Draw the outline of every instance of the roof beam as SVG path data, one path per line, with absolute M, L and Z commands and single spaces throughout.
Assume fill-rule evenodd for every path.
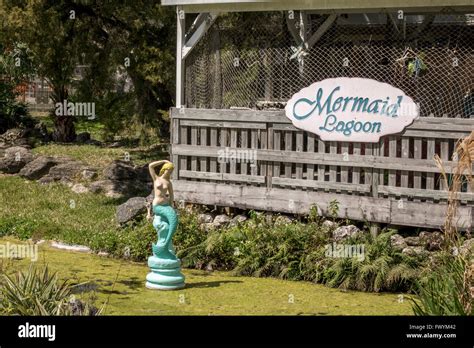
M 286 0 L 230 0 L 161 0 L 162 5 L 182 5 L 184 10 L 188 13 L 217 12 L 271 11 L 306 10 L 317 11 L 321 13 L 365 13 L 378 12 L 381 10 L 396 11 L 401 9 L 405 12 L 413 11 L 433 11 L 438 12 L 443 8 L 451 8 L 456 11 L 472 11 L 473 5 L 471 0 L 360 0 L 356 1 L 342 0 L 294 0 L 290 1 Z
M 200 13 L 196 18 L 191 27 L 189 32 L 185 35 L 185 42 L 182 49 L 182 58 L 184 59 L 188 56 L 205 34 L 218 17 L 218 12 L 212 12 L 210 13 Z

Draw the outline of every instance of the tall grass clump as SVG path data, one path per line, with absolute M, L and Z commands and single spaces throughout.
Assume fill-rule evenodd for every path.
M 446 255 L 440 266 L 434 269 L 431 275 L 424 281 L 418 282 L 416 289 L 417 298 L 412 300 L 412 309 L 416 315 L 472 315 L 473 285 L 474 277 L 473 273 L 472 250 L 464 250 L 460 248 L 462 239 L 457 229 L 457 208 L 459 204 L 459 193 L 464 185 L 470 185 L 474 189 L 474 182 L 472 176 L 472 165 L 474 158 L 474 130 L 470 135 L 457 143 L 454 151 L 453 160 L 456 164 L 451 174 L 448 174 L 441 159 L 435 155 L 435 161 L 441 172 L 441 176 L 448 193 L 448 204 L 444 227 Z
M 415 315 L 436 315 L 440 316 L 447 315 L 472 315 L 472 299 L 470 285 L 472 282 L 472 270 L 469 262 L 465 258 L 451 255 L 446 255 L 441 266 L 432 273 L 423 281 L 417 282 L 417 299 L 412 299 L 412 308 Z

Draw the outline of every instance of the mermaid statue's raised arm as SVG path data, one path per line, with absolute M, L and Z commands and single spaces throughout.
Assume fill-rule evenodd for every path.
M 172 238 L 178 226 L 178 216 L 173 207 L 174 193 L 171 181 L 171 177 L 174 167 L 173 163 L 167 160 L 162 160 L 149 163 L 149 170 L 153 181 L 154 199 L 151 207 L 148 207 L 148 218 L 152 217 L 151 210 L 153 213 L 153 226 L 157 232 L 158 238 L 157 243 L 152 245 L 153 256 L 149 257 L 148 264 L 153 271 L 147 275 L 147 287 L 155 289 L 172 289 L 184 287 L 184 277 L 180 271 L 180 261 L 176 256 L 172 242 Z M 161 165 L 158 175 L 155 169 Z

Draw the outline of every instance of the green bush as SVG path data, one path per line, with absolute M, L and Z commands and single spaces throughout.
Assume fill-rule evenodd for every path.
M 405 255 L 393 249 L 390 244 L 390 236 L 395 232 L 386 230 L 374 239 L 368 232 L 342 242 L 347 245 L 364 245 L 364 259 L 353 258 L 335 258 L 326 256 L 326 248 L 331 242 L 331 229 L 323 226 L 318 219 L 311 218 L 307 224 L 297 222 L 269 225 L 262 216 L 254 215 L 250 220 L 238 226 L 226 229 L 204 232 L 197 227 L 186 229 L 185 222 L 177 235 L 177 248 L 185 266 L 198 268 L 211 267 L 215 269 L 232 270 L 234 274 L 261 277 L 275 277 L 292 280 L 305 280 L 325 284 L 332 287 L 365 291 L 409 291 L 418 277 L 422 276 L 428 261 L 423 257 L 413 257 Z M 184 240 L 184 233 L 188 242 L 185 246 L 180 242 Z
M 18 127 L 31 127 L 36 123 L 29 114 L 25 104 L 17 101 L 16 98 L 18 94 L 16 87 L 27 80 L 33 70 L 28 54 L 28 50 L 24 45 L 18 44 L 12 49 L 8 49 L 0 43 L 0 134 L 11 128 Z M 15 59 L 21 59 L 22 64 L 18 67 Z
M 390 244 L 390 236 L 395 232 L 387 231 L 374 238 L 371 234 L 367 233 L 362 236 L 347 240 L 345 244 L 362 244 L 365 248 L 364 259 L 360 260 L 356 258 L 341 258 L 334 261 L 322 262 L 319 266 L 320 275 L 316 278 L 328 286 L 365 291 L 372 291 L 376 292 L 383 291 L 409 291 L 417 279 L 421 274 L 422 270 L 426 265 L 426 259 L 423 257 L 413 257 L 405 255 L 393 249 Z

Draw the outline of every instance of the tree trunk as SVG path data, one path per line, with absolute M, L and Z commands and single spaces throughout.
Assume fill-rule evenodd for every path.
M 55 130 L 52 136 L 54 141 L 61 142 L 74 142 L 76 139 L 76 135 L 74 123 L 74 118 L 71 116 L 54 116 L 54 120 Z
M 56 115 L 55 110 L 53 110 L 52 114 L 53 122 L 54 120 L 55 129 L 52 135 L 53 140 L 59 142 L 74 142 L 76 139 L 76 135 L 74 121 L 74 116 L 68 115 L 60 116 Z M 55 86 L 50 83 L 52 85 L 53 93 L 52 97 L 54 104 L 59 103 L 63 103 L 68 97 L 68 91 L 65 85 L 59 85 Z

